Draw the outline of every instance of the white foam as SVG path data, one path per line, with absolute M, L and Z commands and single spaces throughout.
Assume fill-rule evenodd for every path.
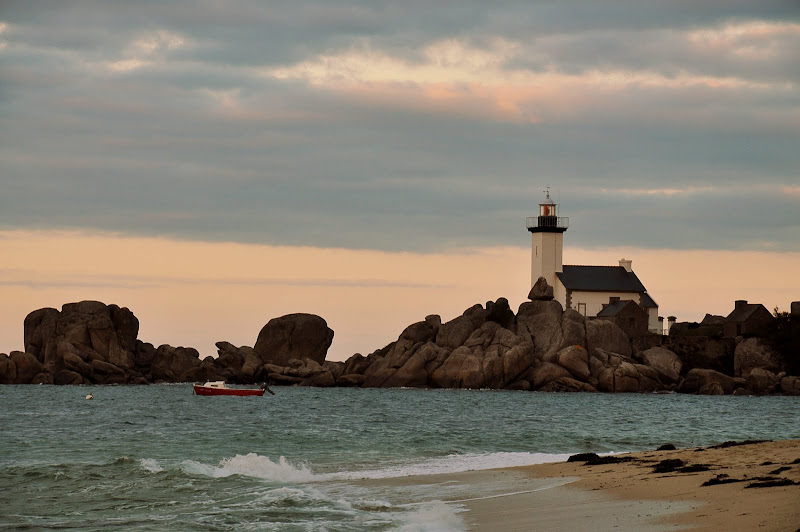
M 150 458 L 140 459 L 140 464 L 142 468 L 149 472 L 154 473 L 160 472 L 164 470 L 158 463 L 156 459 Z
M 322 503 L 337 504 L 337 501 L 333 501 L 330 497 L 318 490 L 311 488 L 300 488 L 284 486 L 282 487 L 269 490 L 261 495 L 260 499 L 261 503 L 292 503 L 303 504 Z
M 465 454 L 456 454 L 424 461 L 399 464 L 379 469 L 316 474 L 305 464 L 292 465 L 283 455 L 275 462 L 264 456 L 253 453 L 223 459 L 218 466 L 204 464 L 194 461 L 184 461 L 181 466 L 187 473 L 218 478 L 239 475 L 263 479 L 283 483 L 301 483 L 348 480 L 400 478 L 404 477 L 456 473 L 566 461 L 570 454 L 556 454 L 513 452 L 501 452 L 499 453 Z
M 401 477 L 443 474 L 522 466 L 565 461 L 569 458 L 570 454 L 556 454 L 513 452 L 501 452 L 497 453 L 467 454 L 456 454 L 420 462 L 398 465 L 382 469 L 322 475 L 325 480 L 347 480 L 397 478 Z
M 318 478 L 303 464 L 294 466 L 282 456 L 276 462 L 272 462 L 269 458 L 255 453 L 250 453 L 246 455 L 237 455 L 231 458 L 223 459 L 218 466 L 212 466 L 192 461 L 183 461 L 182 466 L 185 472 L 218 478 L 227 477 L 233 475 L 241 475 L 284 483 L 291 483 L 312 482 Z
M 533 493 L 550 489 L 566 485 L 574 482 L 579 479 L 568 477 L 560 480 L 556 480 L 533 489 L 513 492 L 507 492 L 484 496 L 478 497 L 473 497 L 462 499 L 452 500 L 451 503 L 460 503 L 472 501 L 493 499 L 523 494 Z
M 400 532 L 452 532 L 461 531 L 465 529 L 464 521 L 458 516 L 457 509 L 440 501 L 431 501 L 420 506 L 417 510 L 402 516 L 402 520 L 406 522 L 397 529 Z

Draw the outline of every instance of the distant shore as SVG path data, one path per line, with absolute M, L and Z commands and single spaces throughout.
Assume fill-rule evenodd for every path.
M 785 440 L 773 442 L 739 443 L 728 446 L 644 452 L 616 455 L 617 463 L 566 462 L 497 470 L 484 473 L 492 475 L 510 474 L 542 479 L 567 479 L 572 481 L 562 486 L 464 502 L 469 511 L 461 514 L 470 530 L 607 530 L 618 529 L 735 531 L 739 530 L 794 531 L 800 529 L 800 440 Z

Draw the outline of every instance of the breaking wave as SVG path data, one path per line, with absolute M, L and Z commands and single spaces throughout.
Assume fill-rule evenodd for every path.
M 329 473 L 316 473 L 305 463 L 293 464 L 282 455 L 276 462 L 267 457 L 252 453 L 224 459 L 216 466 L 190 460 L 182 462 L 181 467 L 186 473 L 219 478 L 238 475 L 256 478 L 282 483 L 303 483 L 333 481 L 371 479 L 384 479 L 443 474 L 523 466 L 564 461 L 568 458 L 570 454 L 557 454 L 510 452 L 477 454 L 458 454 L 417 462 L 398 464 L 378 469 Z M 142 466 L 149 471 L 162 471 L 156 460 L 142 460 Z

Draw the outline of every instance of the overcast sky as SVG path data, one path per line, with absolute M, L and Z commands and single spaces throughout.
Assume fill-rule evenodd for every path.
M 653 248 L 800 251 L 800 1 L 670 1 L 436 2 L 378 2 L 58 1 L 4 0 L 0 5 L 0 225 L 4 229 L 80 229 L 194 240 L 432 252 L 473 246 L 528 245 L 524 217 L 534 214 L 548 184 L 570 222 L 569 243 L 582 246 L 624 245 Z
M 140 320 L 142 340 L 197 347 L 203 356 L 214 354 L 217 340 L 252 346 L 263 323 L 290 312 L 318 312 L 337 332 L 328 358 L 341 361 L 356 351 L 367 354 L 397 338 L 405 326 L 435 312 L 450 320 L 472 304 L 507 296 L 515 308 L 529 292 L 530 242 L 524 217 L 534 215 L 548 185 L 571 225 L 565 237 L 564 263 L 614 264 L 625 255 L 660 307 L 659 314 L 692 322 L 709 313 L 727 315 L 738 298 L 786 309 L 800 294 L 800 1 L 674 0 L 469 2 L 341 2 L 0 0 L 0 352 L 21 349 L 23 317 L 35 309 L 89 298 L 130 307 Z

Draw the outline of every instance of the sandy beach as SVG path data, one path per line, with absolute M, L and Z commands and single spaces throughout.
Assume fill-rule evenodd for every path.
M 457 502 L 469 511 L 460 514 L 471 530 L 632 530 L 771 531 L 795 531 L 800 529 L 800 439 L 773 442 L 737 443 L 733 445 L 691 449 L 667 450 L 614 455 L 612 463 L 566 462 L 483 472 L 487 475 L 510 475 L 523 483 L 535 479 L 563 480 L 563 485 L 546 489 L 522 489 L 513 494 Z

